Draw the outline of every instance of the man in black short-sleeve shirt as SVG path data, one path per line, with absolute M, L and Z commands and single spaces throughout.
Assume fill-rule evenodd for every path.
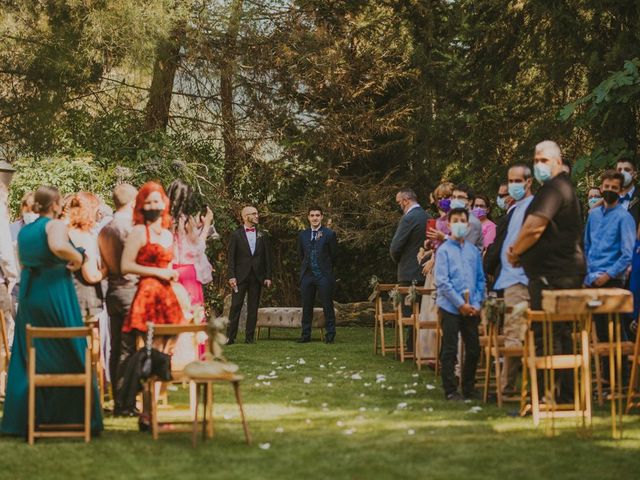
M 510 249 L 508 256 L 511 263 L 521 264 L 530 280 L 531 309 L 541 309 L 541 289 L 581 288 L 586 269 L 582 246 L 582 214 L 580 204 L 569 176 L 562 170 L 562 161 L 559 147 L 554 142 L 546 141 L 537 145 L 534 160 L 534 170 L 537 180 L 543 184 L 528 209 L 521 233 Z
M 520 234 L 508 252 L 508 260 L 515 265 L 522 265 L 529 279 L 529 289 L 532 310 L 542 309 L 542 290 L 569 289 L 581 288 L 586 270 L 582 246 L 582 217 L 580 205 L 573 185 L 568 174 L 562 168 L 563 164 L 559 147 L 554 142 L 546 141 L 536 145 L 534 160 L 534 175 L 542 185 L 528 209 Z M 570 324 L 558 324 L 554 329 L 554 353 L 571 354 L 573 349 Z M 571 402 L 573 397 L 573 378 L 572 371 L 567 370 L 560 373 L 561 387 L 560 403 Z M 537 350 L 541 350 L 541 332 L 536 324 Z

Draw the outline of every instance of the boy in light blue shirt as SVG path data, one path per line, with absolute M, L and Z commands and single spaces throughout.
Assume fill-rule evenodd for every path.
M 449 239 L 437 249 L 435 265 L 435 280 L 437 293 L 436 302 L 439 308 L 443 335 L 441 359 L 442 363 L 442 378 L 445 395 L 448 400 L 470 399 L 474 397 L 475 376 L 480 353 L 478 330 L 480 319 L 480 309 L 485 297 L 485 279 L 480 252 L 475 246 L 464 240 L 469 228 L 469 215 L 466 209 L 456 208 L 447 213 L 451 235 Z M 458 334 L 460 334 L 465 347 L 465 356 L 462 374 L 462 397 L 457 390 L 457 383 L 454 372 L 457 353 Z

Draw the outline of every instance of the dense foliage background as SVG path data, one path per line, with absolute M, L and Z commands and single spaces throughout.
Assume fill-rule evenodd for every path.
M 635 1 L 569 0 L 564 2 L 487 0 L 97 0 L 11 0 L 0 2 L 0 150 L 18 169 L 11 192 L 14 207 L 23 192 L 43 182 L 58 185 L 65 193 L 87 187 L 106 196 L 115 182 L 183 178 L 193 183 L 215 212 L 217 228 L 224 238 L 237 223 L 237 209 L 247 201 L 257 204 L 274 239 L 278 264 L 271 302 L 298 303 L 294 233 L 304 225 L 307 204 L 318 202 L 325 207 L 330 225 L 337 230 L 341 243 L 338 301 L 364 299 L 371 274 L 391 280 L 395 274 L 387 250 L 398 216 L 392 197 L 400 184 L 414 187 L 426 207 L 429 193 L 441 179 L 466 182 L 492 198 L 509 162 L 530 160 L 534 143 L 547 138 L 556 139 L 575 166 L 574 178 L 583 189 L 596 171 L 622 157 L 635 157 L 639 147 L 640 68 L 639 4 Z M 219 273 L 224 273 L 224 241 L 209 245 Z M 219 301 L 223 292 L 224 278 L 219 277 L 208 293 Z

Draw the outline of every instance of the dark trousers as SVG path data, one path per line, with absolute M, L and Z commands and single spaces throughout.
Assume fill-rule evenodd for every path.
M 109 375 L 111 380 L 113 399 L 117 399 L 117 389 L 118 369 L 120 364 L 122 335 L 122 327 L 138 287 L 134 286 L 110 287 L 107 292 L 106 299 L 106 306 L 110 324 L 110 346 L 109 369 Z
M 462 337 L 465 352 L 462 371 L 461 370 L 463 395 L 471 395 L 475 388 L 475 378 L 477 366 L 480 355 L 480 349 L 478 329 L 480 318 L 455 315 L 440 308 L 442 327 L 442 342 L 441 363 L 443 388 L 446 396 L 457 391 L 457 383 L 455 375 L 455 366 L 458 349 L 458 334 Z
M 577 289 L 582 287 L 584 276 L 565 276 L 563 277 L 531 277 L 529 284 L 530 302 L 532 310 L 542 310 L 542 290 Z M 573 354 L 572 326 L 570 322 L 561 323 L 553 323 L 553 354 Z M 573 369 L 567 369 L 555 374 L 559 377 L 560 392 L 559 399 L 561 403 L 568 403 L 573 402 L 574 390 Z M 535 322 L 533 328 L 536 345 L 536 355 L 543 355 L 543 331 L 541 323 Z M 544 373 L 540 371 L 538 375 L 539 394 L 543 396 L 543 377 Z
M 334 340 L 336 332 L 336 320 L 333 302 L 333 294 L 334 280 L 323 275 L 317 277 L 313 273 L 307 272 L 303 276 L 301 282 L 301 292 L 303 308 L 302 317 L 302 338 L 310 338 L 311 334 L 314 304 L 317 292 L 322 306 L 325 320 L 326 336 L 326 340 Z
M 229 341 L 235 341 L 238 329 L 241 311 L 244 301 L 245 295 L 247 295 L 247 319 L 245 337 L 246 341 L 252 341 L 254 337 L 257 320 L 257 315 L 262 286 L 262 284 L 252 271 L 247 278 L 238 284 L 237 288 L 238 292 L 233 292 L 231 306 L 229 316 L 229 324 L 227 334 Z

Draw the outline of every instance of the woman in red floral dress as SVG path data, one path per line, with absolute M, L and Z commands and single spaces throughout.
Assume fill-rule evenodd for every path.
M 184 317 L 177 298 L 170 284 L 178 279 L 178 272 L 172 268 L 173 250 L 173 235 L 169 229 L 172 221 L 169 212 L 169 200 L 162 186 L 154 182 L 146 182 L 138 192 L 134 212 L 134 226 L 126 240 L 122 257 L 121 268 L 123 274 L 134 274 L 140 277 L 136 294 L 122 328 L 122 346 L 117 378 L 121 381 L 127 359 L 135 352 L 137 337 L 147 331 L 147 321 L 155 324 L 184 323 Z M 134 414 L 138 412 L 113 412 L 117 414 Z

